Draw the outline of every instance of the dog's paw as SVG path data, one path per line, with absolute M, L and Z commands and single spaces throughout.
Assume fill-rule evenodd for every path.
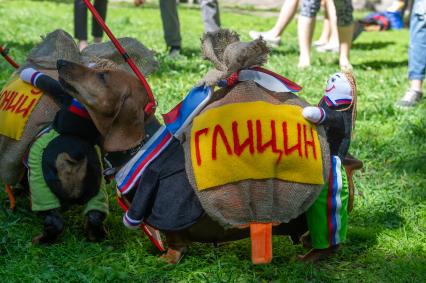
M 99 242 L 105 239 L 107 234 L 107 231 L 103 223 L 104 219 L 105 221 L 106 216 L 105 214 L 99 211 L 89 211 L 86 216 L 85 226 L 86 236 L 87 234 L 87 239 L 92 242 Z
M 38 235 L 33 237 L 32 240 L 32 244 L 37 245 L 50 245 L 56 242 L 59 237 L 59 235 L 56 237 L 50 237 L 43 233 L 42 233 Z
M 187 250 L 187 248 L 176 249 L 176 250 L 169 247 L 166 253 L 161 256 L 160 255 L 160 259 L 164 261 L 169 264 L 173 264 L 174 265 L 179 263 L 185 254 Z
M 87 239 L 91 242 L 99 242 L 103 241 L 106 237 L 107 236 L 107 232 L 105 227 L 103 224 L 99 226 L 88 225 L 90 226 L 86 227 L 86 233 Z
M 32 244 L 37 245 L 41 244 L 41 241 L 44 235 L 43 234 L 43 233 L 40 234 L 32 238 Z
M 316 262 L 327 258 L 333 254 L 336 253 L 339 248 L 339 245 L 335 245 L 326 249 L 314 249 L 310 250 L 307 254 L 298 256 L 298 260 L 302 262 L 309 263 L 314 263 Z

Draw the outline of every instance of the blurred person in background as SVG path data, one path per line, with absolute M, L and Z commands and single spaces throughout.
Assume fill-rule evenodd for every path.
M 321 0 L 301 0 L 301 10 L 298 22 L 298 33 L 300 53 L 298 66 L 301 68 L 309 67 L 311 63 L 310 52 L 316 16 L 321 4 Z M 334 4 L 337 21 L 337 26 L 339 45 L 339 63 L 342 70 L 347 70 L 352 68 L 349 59 L 349 55 L 351 46 L 353 29 L 353 9 L 351 0 L 334 0 Z M 280 35 L 294 16 L 298 6 L 298 0 L 286 0 L 283 4 L 280 14 L 274 28 L 266 32 L 251 31 L 249 35 L 254 39 L 262 36 L 265 40 L 273 45 L 278 45 L 280 42 Z M 330 7 L 329 11 L 330 25 L 333 25 L 331 14 L 331 10 L 332 6 L 328 5 Z
M 182 40 L 180 30 L 180 24 L 177 9 L 177 0 L 160 0 L 160 9 L 165 41 L 168 48 L 169 56 L 174 57 L 180 55 Z M 219 5 L 218 0 L 200 0 L 201 11 L 204 24 L 204 28 L 205 32 L 212 32 L 218 30 L 220 27 L 220 22 Z M 146 0 L 134 0 L 135 5 L 138 6 L 144 4 Z
M 87 23 L 87 8 L 83 0 L 74 0 L 74 27 L 75 37 L 78 41 L 78 45 L 81 52 L 88 44 Z M 102 27 L 97 23 L 96 19 L 92 18 L 92 34 L 95 43 L 99 43 L 102 41 L 103 31 Z M 106 19 L 107 7 L 107 0 L 94 0 L 94 6 L 104 21 Z
M 409 88 L 401 99 L 397 102 L 397 106 L 404 108 L 412 107 L 419 103 L 423 96 L 423 82 L 425 78 L 426 64 L 426 0 L 414 0 L 414 2 L 411 14 L 410 25 L 410 34 L 408 68 Z
M 339 52 L 339 42 L 337 25 L 337 21 L 335 5 L 333 0 L 324 0 L 320 3 L 324 8 L 324 16 L 323 27 L 322 32 L 320 37 L 317 41 L 313 42 L 313 46 L 315 47 L 318 52 Z
M 339 45 L 339 65 L 342 70 L 347 70 L 352 69 L 349 58 L 349 55 L 352 41 L 353 27 L 353 8 L 351 0 L 334 0 L 336 10 Z M 299 67 L 304 68 L 311 65 L 310 51 L 314 28 L 316 15 L 320 7 L 320 0 L 302 0 L 302 5 L 298 25 L 298 33 L 300 53 L 299 60 Z
M 249 36 L 253 39 L 258 39 L 261 35 L 263 39 L 274 47 L 278 46 L 281 42 L 281 36 L 284 31 L 288 25 L 294 17 L 297 10 L 299 4 L 299 0 L 285 0 L 281 8 L 280 13 L 276 22 L 273 28 L 269 30 L 264 32 L 254 31 L 249 31 Z

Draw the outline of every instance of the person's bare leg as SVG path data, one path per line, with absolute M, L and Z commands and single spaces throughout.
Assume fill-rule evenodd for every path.
M 292 19 L 293 19 L 298 7 L 299 0 L 285 0 L 283 4 L 279 15 L 274 27 L 270 30 L 263 32 L 254 31 L 250 31 L 249 34 L 251 38 L 255 39 L 261 36 L 267 41 L 277 44 L 279 43 L 281 35 Z
M 310 58 L 310 50 L 315 24 L 315 17 L 311 17 L 299 16 L 298 23 L 298 35 L 300 54 L 298 68 L 304 68 L 310 66 L 311 61 Z
M 315 46 L 319 46 L 327 44 L 331 35 L 331 28 L 329 19 L 329 15 L 327 7 L 327 0 L 326 0 L 322 2 L 324 4 L 322 5 L 324 8 L 324 18 L 322 32 L 319 39 L 312 44 Z
M 81 51 L 87 47 L 88 45 L 88 44 L 87 40 L 79 40 L 78 45 L 80 51 Z
M 272 36 L 273 35 L 276 37 L 281 36 L 281 35 L 285 29 L 292 19 L 293 19 L 298 7 L 299 0 L 285 0 L 281 9 L 280 12 L 279 16 L 275 25 L 270 31 Z
M 326 14 L 328 14 L 328 18 L 329 32 L 330 35 L 326 43 L 321 46 L 318 46 L 317 49 L 318 52 L 338 52 L 339 50 L 339 41 L 337 25 L 337 18 L 335 5 L 333 0 L 325 0 L 324 6 L 325 8 Z
M 353 24 L 352 24 L 348 26 L 346 26 L 338 27 L 338 32 L 340 45 L 339 52 L 339 64 L 341 69 L 344 70 L 348 70 L 352 69 L 352 65 L 350 63 L 350 51 L 352 42 L 353 28 Z
M 328 45 L 334 46 L 338 46 L 339 45 L 339 41 L 337 23 L 336 9 L 333 0 L 324 0 L 326 1 L 326 5 L 325 5 L 328 15 L 329 13 L 330 31 L 330 35 L 328 43 Z
M 410 83 L 410 89 L 415 91 L 422 92 L 423 88 L 423 80 L 418 80 L 414 79 L 416 80 L 411 80 Z

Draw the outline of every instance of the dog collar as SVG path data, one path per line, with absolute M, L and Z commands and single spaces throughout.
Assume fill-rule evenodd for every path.
M 149 121 L 145 125 L 145 130 L 146 134 L 144 139 L 138 144 L 134 147 L 123 151 L 109 152 L 105 154 L 104 160 L 107 168 L 103 171 L 105 176 L 110 176 L 114 175 L 117 171 L 136 155 L 139 151 L 150 138 L 160 129 L 161 125 L 158 120 L 154 118 Z

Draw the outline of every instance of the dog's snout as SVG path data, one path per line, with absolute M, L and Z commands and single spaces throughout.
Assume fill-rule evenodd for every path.
M 60 70 L 60 69 L 65 67 L 70 64 L 69 63 L 69 62 L 65 60 L 60 60 L 62 59 L 58 60 L 57 61 L 57 69 Z

